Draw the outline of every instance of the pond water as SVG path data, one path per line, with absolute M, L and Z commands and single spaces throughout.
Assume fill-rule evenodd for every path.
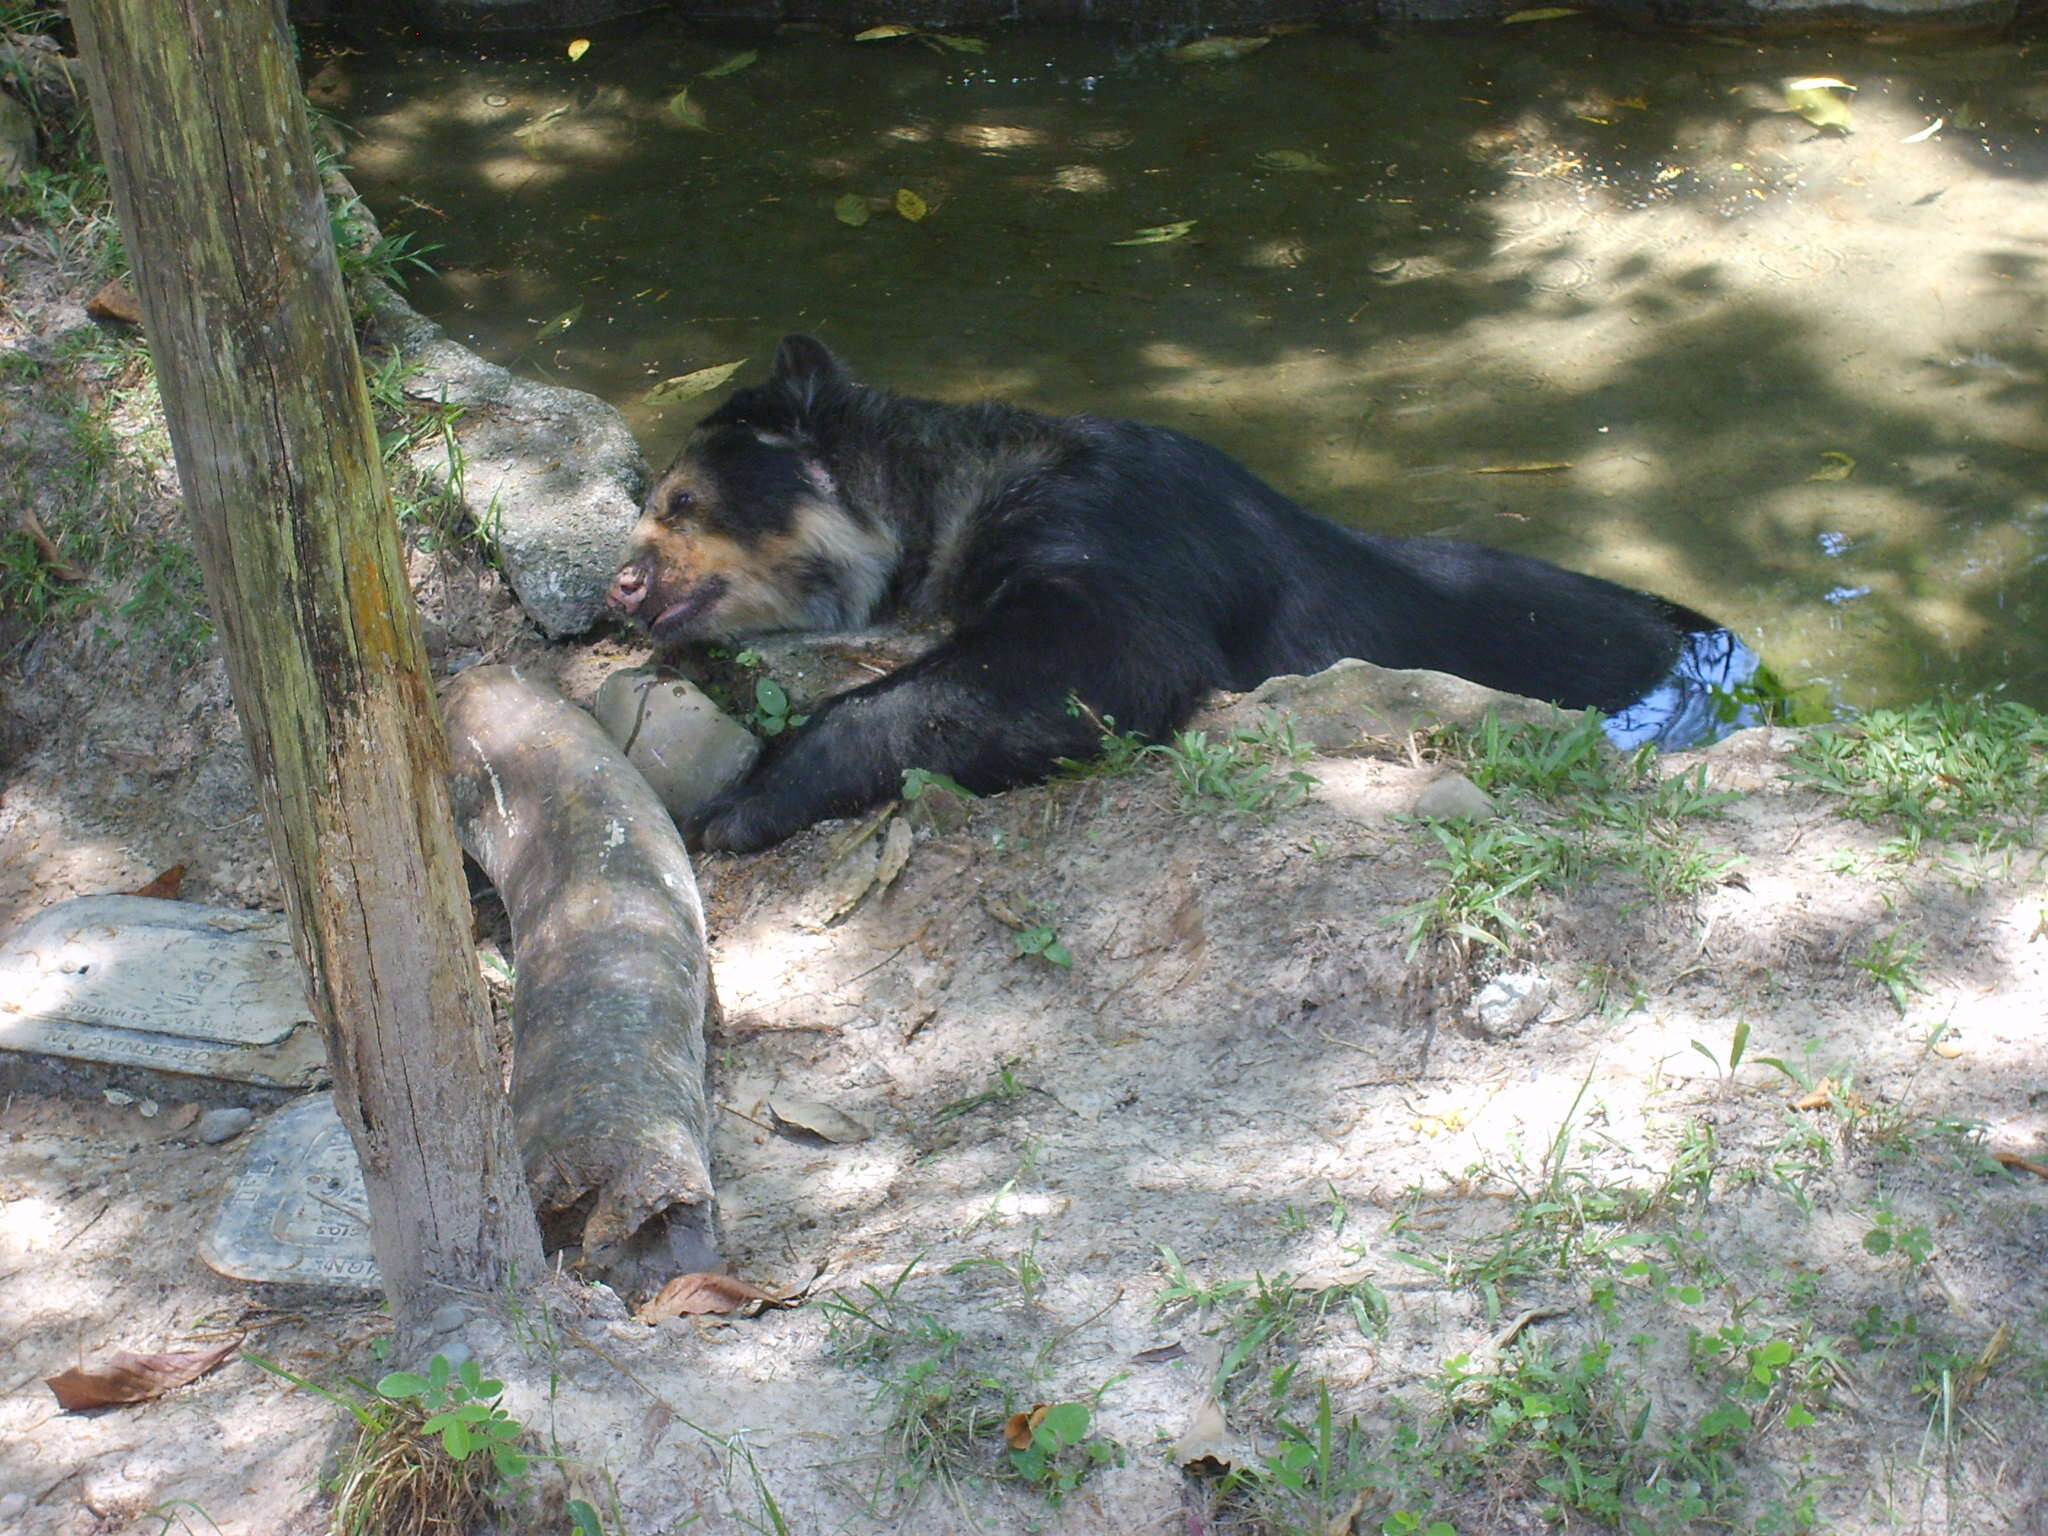
M 412 282 L 417 304 L 494 361 L 603 395 L 625 412 L 657 467 L 717 394 L 679 399 L 661 383 L 733 362 L 758 377 L 784 330 L 818 333 L 872 383 L 949 400 L 995 394 L 1044 410 L 1140 417 L 1211 439 L 1317 511 L 1364 528 L 1448 535 L 1514 548 L 1665 594 L 1736 627 L 1790 686 L 1827 705 L 1899 703 L 1940 689 L 1993 690 L 2048 708 L 2048 72 L 2032 37 L 1968 41 L 1637 34 L 1578 17 L 1495 27 L 1284 33 L 1235 58 L 1186 61 L 1175 38 L 1095 28 L 996 28 L 953 39 L 673 23 L 524 54 L 336 50 L 321 63 L 312 94 L 348 125 L 353 178 L 388 230 L 438 245 L 436 275 Z

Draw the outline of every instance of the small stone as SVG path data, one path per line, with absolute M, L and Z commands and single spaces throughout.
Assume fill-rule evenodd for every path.
M 436 1309 L 429 1319 L 429 1331 L 436 1336 L 457 1333 L 469 1319 L 469 1310 L 459 1303 L 448 1303 Z
M 1414 815 L 1444 820 L 1493 818 L 1498 814 L 1489 797 L 1471 780 L 1460 772 L 1449 772 L 1432 781 L 1417 798 L 1413 807 Z
M 1490 980 L 1474 998 L 1471 1012 L 1478 1033 L 1488 1038 L 1504 1038 L 1517 1034 L 1542 1014 L 1554 995 L 1554 984 L 1540 972 L 1529 971 L 1502 974 Z
M 241 1134 L 249 1128 L 255 1116 L 248 1107 L 235 1106 L 209 1110 L 200 1118 L 194 1133 L 202 1144 L 212 1145 L 223 1143 Z
M 759 741 L 688 681 L 643 666 L 613 672 L 599 688 L 592 715 L 643 776 L 672 815 L 679 818 L 748 773 L 760 751 Z
M 29 1499 L 27 1494 L 17 1490 L 0 1496 L 0 1522 L 18 1519 L 29 1508 Z
M 143 323 L 137 297 L 118 281 L 108 281 L 87 302 L 87 313 L 95 319 L 138 328 Z

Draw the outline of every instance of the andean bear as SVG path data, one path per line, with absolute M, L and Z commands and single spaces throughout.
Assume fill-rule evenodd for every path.
M 823 818 L 852 814 L 897 794 L 911 766 L 947 775 L 978 794 L 1034 780 L 1100 746 L 1099 718 L 1153 740 L 1168 737 L 1212 690 L 1246 690 L 1277 674 L 1316 672 L 1348 656 L 1393 668 L 1432 668 L 1515 694 L 1627 716 L 1705 652 L 1722 678 L 1743 647 L 1710 619 L 1668 600 L 1531 558 L 1454 540 L 1361 534 L 1311 514 L 1217 449 L 1170 429 L 1085 416 L 1056 419 L 997 402 L 960 405 L 905 398 L 859 383 L 819 340 L 794 334 L 781 341 L 768 382 L 740 389 L 701 422 L 651 490 L 607 599 L 662 647 L 788 631 L 854 630 L 891 614 L 947 626 L 948 638 L 892 674 L 828 699 L 744 781 L 698 808 L 683 828 L 692 846 L 746 852 L 766 847 Z

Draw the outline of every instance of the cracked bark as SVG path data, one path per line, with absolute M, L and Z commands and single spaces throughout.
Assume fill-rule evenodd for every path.
M 313 1006 L 326 1034 L 338 1105 L 364 1166 L 374 1247 L 402 1342 L 412 1341 L 447 1289 L 481 1290 L 540 1273 L 538 1231 L 525 1189 L 469 934 L 469 914 L 445 788 L 446 758 L 292 58 L 278 0 L 224 6 L 190 0 L 82 0 L 72 8 L 119 220 L 131 257 L 196 549 L 220 633 Z

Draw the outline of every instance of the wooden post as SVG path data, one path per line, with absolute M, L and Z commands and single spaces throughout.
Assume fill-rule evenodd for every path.
M 196 547 L 253 761 L 311 1000 L 326 1034 L 341 1117 L 352 1133 L 367 1185 L 373 1243 L 402 1343 L 413 1343 L 448 1289 L 481 1290 L 540 1275 L 540 1248 L 490 1037 L 445 782 L 447 761 L 285 26 L 281 0 L 80 0 L 70 8 L 89 75 L 95 123 L 138 288 Z

